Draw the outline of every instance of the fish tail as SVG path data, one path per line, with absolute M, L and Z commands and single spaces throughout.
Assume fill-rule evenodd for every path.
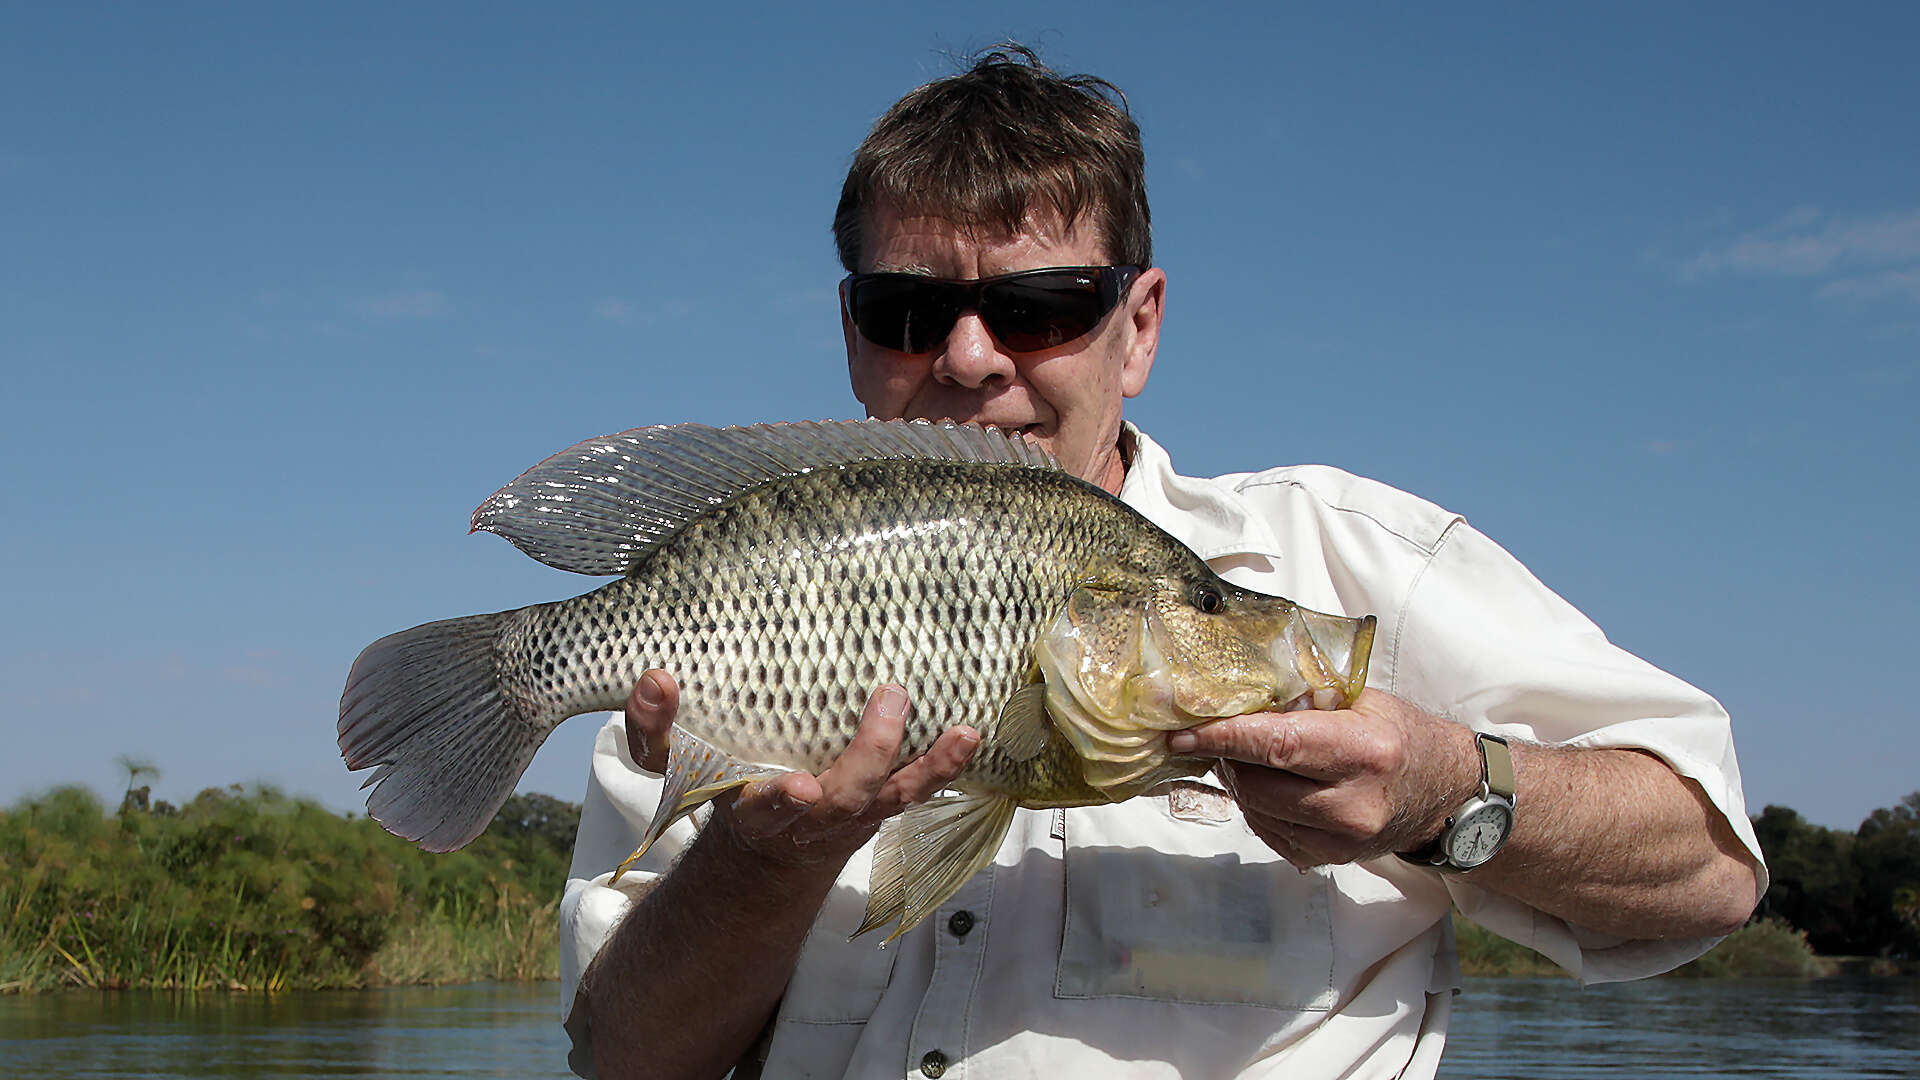
M 517 611 L 437 621 L 382 638 L 364 649 L 353 666 L 341 702 L 337 739 L 348 769 L 376 768 L 363 787 L 371 787 L 367 813 L 385 827 L 431 851 L 451 851 L 467 844 L 485 830 L 555 723 L 528 715 L 500 686 L 498 644 L 504 627 Z

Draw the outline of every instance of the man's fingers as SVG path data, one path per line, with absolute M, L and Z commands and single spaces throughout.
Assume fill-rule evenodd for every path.
M 968 727 L 956 727 L 943 732 L 934 745 L 923 755 L 894 773 L 885 784 L 869 811 L 869 815 L 891 816 L 907 806 L 926 801 L 957 778 L 977 748 L 980 740 L 978 732 Z
M 770 836 L 787 828 L 811 810 L 822 798 L 819 780 L 807 773 L 797 771 L 750 784 L 742 788 L 732 807 L 734 828 L 743 836 L 755 839 Z
M 1351 712 L 1308 711 L 1289 713 L 1257 713 L 1217 720 L 1169 735 L 1169 748 L 1176 753 L 1231 759 L 1288 771 L 1317 780 L 1339 780 L 1353 775 L 1365 768 L 1364 747 L 1359 744 Z
M 642 768 L 655 773 L 664 773 L 667 764 L 668 734 L 678 708 L 679 690 L 674 678 L 663 670 L 651 669 L 642 674 L 629 695 L 623 712 L 630 755 Z
M 849 816 L 861 814 L 870 806 L 891 773 L 904 733 L 904 722 L 908 707 L 907 695 L 901 687 L 889 684 L 880 688 L 870 697 L 853 740 L 830 767 L 820 775 L 823 806 Z

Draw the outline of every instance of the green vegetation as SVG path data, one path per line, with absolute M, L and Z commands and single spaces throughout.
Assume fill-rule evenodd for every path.
M 1809 944 L 1805 933 L 1776 918 L 1760 918 L 1752 921 L 1718 944 L 1712 951 L 1672 972 L 1675 976 L 1697 977 L 1738 976 L 1759 977 L 1812 977 L 1831 973 L 1829 966 L 1819 958 Z
M 274 989 L 502 979 L 550 979 L 557 976 L 556 909 L 579 808 L 543 795 L 515 796 L 482 838 L 456 854 L 426 854 L 362 817 L 344 816 L 266 788 L 207 789 L 178 809 L 131 788 L 118 813 L 109 815 L 90 791 L 66 786 L 0 813 L 0 991 L 43 990 L 62 986 Z
M 1533 976 L 1566 975 L 1565 971 L 1552 961 L 1532 950 L 1501 937 L 1469 921 L 1456 912 L 1453 917 L 1458 956 L 1463 973 L 1470 976 Z
M 1920 957 L 1920 792 L 1914 792 L 1891 808 L 1875 810 L 1853 834 L 1812 825 L 1791 809 L 1769 805 L 1752 821 L 1770 870 L 1770 885 L 1752 920 L 1705 955 L 1673 972 L 1679 976 L 1818 976 L 1842 970 L 1876 973 L 1914 972 Z M 1469 975 L 1560 975 L 1561 970 L 1543 957 L 1455 916 L 1461 968 Z
M 1772 873 L 1772 883 L 1762 903 L 1760 914 L 1779 918 L 1805 931 L 1812 946 L 1822 954 L 1920 960 L 1920 794 L 1915 791 L 1894 807 L 1875 810 L 1852 834 L 1811 824 L 1790 808 L 1769 805 L 1753 821 Z
M 63 787 L 0 813 L 0 993 L 71 986 L 276 989 L 556 978 L 556 909 L 579 816 L 579 807 L 544 795 L 514 796 L 482 837 L 458 853 L 427 854 L 363 817 L 339 814 L 267 788 L 208 789 L 178 809 L 131 785 L 156 773 L 148 763 L 126 760 L 129 789 L 115 814 L 84 788 Z M 1908 971 L 1920 957 L 1920 791 L 1890 809 L 1876 810 L 1854 834 L 1810 825 L 1791 809 L 1768 805 L 1754 822 L 1772 871 L 1772 884 L 1753 922 L 1675 974 L 1808 976 L 1835 970 Z M 1547 975 L 1561 971 L 1547 959 L 1455 917 L 1461 963 L 1469 975 Z M 1823 960 L 1817 954 L 1866 960 Z

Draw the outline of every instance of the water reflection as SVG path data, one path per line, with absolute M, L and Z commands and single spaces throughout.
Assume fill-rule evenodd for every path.
M 104 1078 L 438 1076 L 565 1077 L 565 1038 L 558 1025 L 555 984 L 537 984 L 251 994 L 141 992 L 57 994 L 0 999 L 0 1054 L 7 1075 L 52 1078 Z
M 1444 1080 L 1594 1077 L 1786 1076 L 1832 1080 L 1920 1076 L 1920 979 L 1835 978 L 1818 980 L 1754 979 L 1666 979 L 1583 988 L 1562 979 L 1474 979 L 1456 1003 L 1449 1045 L 1440 1074 Z
M 0 1074 L 58 1080 L 105 1078 L 464 1076 L 565 1079 L 566 1038 L 557 1023 L 556 984 L 535 984 L 260 994 L 129 992 L 0 997 Z M 1585 989 L 1562 979 L 1476 979 L 1458 1000 L 1442 1080 L 1768 1076 L 1831 1080 L 1920 1077 L 1920 978 L 1811 980 L 1658 980 Z

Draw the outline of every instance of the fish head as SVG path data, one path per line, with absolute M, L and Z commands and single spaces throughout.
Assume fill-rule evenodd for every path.
M 1047 684 L 1048 712 L 1082 758 L 1088 782 L 1115 798 L 1124 798 L 1168 777 L 1165 734 L 1219 718 L 1263 711 L 1346 708 L 1364 687 L 1375 622 L 1372 616 L 1352 618 L 1314 612 L 1285 599 L 1233 586 L 1199 563 L 1197 570 L 1100 579 L 1075 588 L 1054 623 L 1035 646 L 1036 659 Z

